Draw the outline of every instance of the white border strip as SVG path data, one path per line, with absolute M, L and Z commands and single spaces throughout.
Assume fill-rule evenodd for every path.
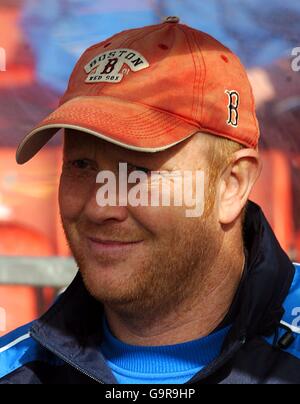
M 7 345 L 1 348 L 0 349 L 0 354 L 4 352 L 18 344 L 30 338 L 30 334 L 28 333 L 18 338 Z
M 50 286 L 58 288 L 64 288 L 70 284 L 76 275 L 78 269 L 76 263 L 72 258 L 56 257 L 12 257 L 0 256 L 0 285 L 8 285 L 45 286 Z
M 295 333 L 300 334 L 300 327 L 296 327 L 290 324 L 283 321 L 281 321 L 281 324 L 289 328 Z

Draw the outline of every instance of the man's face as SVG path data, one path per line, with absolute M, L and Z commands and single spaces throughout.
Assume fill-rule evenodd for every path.
M 207 215 L 205 211 L 201 217 L 186 217 L 186 206 L 111 206 L 99 207 L 96 196 L 101 185 L 96 183 L 97 174 L 105 169 L 113 172 L 118 180 L 119 162 L 127 163 L 129 170 L 157 171 L 164 170 L 203 170 L 205 185 L 208 183 L 205 157 L 207 152 L 204 136 L 198 135 L 168 150 L 157 153 L 144 153 L 127 150 L 84 133 L 70 131 L 65 135 L 64 162 L 60 185 L 60 208 L 64 229 L 72 251 L 81 271 L 86 287 L 95 298 L 124 312 L 139 312 L 143 309 L 148 310 L 164 310 L 197 292 L 197 284 L 205 272 L 208 262 L 212 262 L 220 246 L 221 241 L 218 237 L 218 225 L 214 213 Z

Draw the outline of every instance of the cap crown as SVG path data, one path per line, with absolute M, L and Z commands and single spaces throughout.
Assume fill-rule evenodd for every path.
M 162 24 L 124 31 L 86 50 L 78 62 L 71 76 L 68 88 L 60 103 L 62 104 L 77 96 L 108 96 L 131 102 L 138 103 L 173 114 L 196 126 L 203 131 L 227 137 L 253 148 L 258 144 L 259 132 L 252 90 L 245 70 L 238 58 L 227 48 L 210 36 L 171 19 Z

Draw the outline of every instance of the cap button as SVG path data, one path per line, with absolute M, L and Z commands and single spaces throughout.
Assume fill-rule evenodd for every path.
M 165 18 L 163 22 L 166 23 L 178 23 L 180 22 L 180 18 L 176 16 L 169 16 Z

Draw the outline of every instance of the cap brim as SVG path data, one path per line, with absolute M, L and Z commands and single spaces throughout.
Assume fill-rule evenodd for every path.
M 117 98 L 104 96 L 92 96 L 90 97 L 77 97 L 63 104 L 45 119 L 28 134 L 19 145 L 16 155 L 16 159 L 19 164 L 23 164 L 28 161 L 62 128 L 67 128 L 81 131 L 95 136 L 125 148 L 137 151 L 150 152 L 156 152 L 164 150 L 177 144 L 191 136 L 201 129 L 179 117 L 164 111 L 155 109 L 146 105 L 125 101 Z

